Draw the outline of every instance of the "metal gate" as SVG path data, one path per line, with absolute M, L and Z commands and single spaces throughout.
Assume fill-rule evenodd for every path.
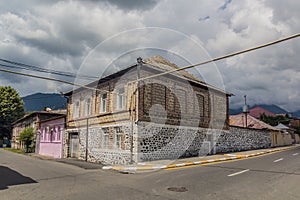
M 70 133 L 70 146 L 69 157 L 76 158 L 78 158 L 79 142 L 79 138 L 78 133 Z

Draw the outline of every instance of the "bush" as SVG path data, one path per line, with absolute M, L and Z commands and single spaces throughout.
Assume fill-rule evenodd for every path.
M 33 151 L 34 142 L 33 144 L 34 138 L 34 130 L 31 126 L 30 128 L 26 128 L 21 132 L 19 137 L 20 141 L 24 142 L 26 149 L 26 153 L 30 152 L 34 152 Z

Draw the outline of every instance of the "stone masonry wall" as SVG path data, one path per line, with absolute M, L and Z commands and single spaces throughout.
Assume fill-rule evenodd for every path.
M 164 159 L 176 159 L 182 157 L 200 156 L 210 154 L 214 145 L 213 144 L 213 136 L 211 130 L 202 128 L 166 125 L 161 125 L 153 123 L 148 123 L 144 122 L 139 124 L 138 131 L 138 159 L 140 162 Z
M 131 151 L 131 124 L 124 124 L 116 126 L 105 127 L 95 126 L 89 128 L 88 139 L 88 162 L 100 162 L 106 164 L 121 165 L 130 163 L 132 158 L 134 163 L 165 159 L 176 159 L 186 157 L 204 156 L 209 154 L 233 152 L 271 147 L 271 139 L 270 132 L 266 130 L 259 130 L 235 127 L 231 126 L 229 130 L 224 130 L 168 125 L 163 125 L 146 122 L 139 122 L 139 124 L 133 126 L 133 151 Z M 80 147 L 79 154 L 79 158 L 85 160 L 86 146 L 86 129 L 78 129 Z M 115 148 L 114 128 L 119 126 L 123 129 L 122 149 Z M 103 148 L 103 130 L 109 127 L 109 144 L 107 148 Z M 65 138 L 69 137 L 65 134 Z
M 136 163 L 136 152 L 135 154 L 136 149 L 133 149 L 132 154 L 130 149 L 131 145 L 131 128 L 130 124 L 124 124 L 120 125 L 106 127 L 102 127 L 98 126 L 90 127 L 88 133 L 88 156 L 87 161 L 92 162 L 98 162 L 106 164 L 111 164 L 118 165 L 127 164 L 131 162 L 131 158 Z M 78 128 L 79 136 L 79 159 L 86 160 L 86 128 Z M 115 144 L 116 136 L 115 138 L 114 127 L 119 127 L 123 130 L 122 139 L 122 149 L 116 148 Z M 108 140 L 108 146 L 104 148 L 104 129 L 109 129 Z M 136 136 L 134 136 L 134 140 L 133 145 L 136 145 Z
M 138 149 L 138 159 L 140 162 L 164 159 L 177 159 L 182 157 L 203 156 L 210 154 L 232 152 L 256 149 L 267 148 L 271 147 L 271 141 L 270 132 L 266 130 L 247 129 L 236 127 L 232 127 L 228 130 L 196 128 L 180 126 L 160 125 L 148 123 L 143 123 L 143 125 L 139 126 Z
M 228 131 L 223 131 L 218 133 L 217 138 L 216 149 L 216 153 L 220 153 L 233 152 L 249 150 L 258 149 L 268 148 L 271 147 L 271 135 L 270 131 L 266 130 L 262 130 L 245 128 L 230 126 L 230 130 Z

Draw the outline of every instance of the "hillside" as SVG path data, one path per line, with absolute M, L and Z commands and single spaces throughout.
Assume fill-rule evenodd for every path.
M 292 113 L 293 115 L 293 117 L 295 117 L 299 119 L 300 119 L 300 110 L 299 110 L 297 111 L 296 111 Z
M 289 113 L 289 112 L 276 105 L 272 104 L 273 105 L 262 104 L 258 105 L 251 106 L 254 107 L 258 106 L 263 108 L 267 110 L 276 114 L 282 114 Z
M 250 109 L 258 106 L 276 114 L 282 114 L 289 113 L 289 112 L 276 105 L 272 104 L 273 105 L 261 104 L 256 104 L 258 105 L 254 105 L 250 107 Z M 242 108 L 237 108 L 239 109 L 231 109 L 229 110 L 230 114 L 230 115 L 234 115 L 238 114 L 242 112 Z M 300 115 L 300 112 L 299 113 Z
M 58 109 L 66 109 L 67 99 L 62 96 L 59 94 L 54 93 L 50 94 L 42 93 L 36 93 L 34 94 L 23 97 L 22 98 L 23 102 L 24 100 L 24 104 L 25 112 L 38 111 L 44 110 L 45 106 L 46 107 L 53 109 L 53 110 Z

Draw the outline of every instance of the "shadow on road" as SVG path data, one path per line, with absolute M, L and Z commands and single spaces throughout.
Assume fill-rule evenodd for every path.
M 32 183 L 37 183 L 36 181 L 28 177 L 26 177 L 15 171 L 9 168 L 4 166 L 0 166 L 0 190 L 8 189 L 8 186 L 25 184 Z

